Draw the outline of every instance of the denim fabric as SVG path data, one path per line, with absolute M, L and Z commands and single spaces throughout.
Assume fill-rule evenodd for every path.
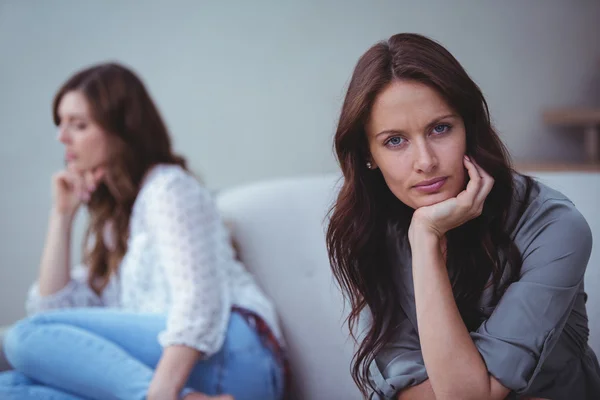
M 109 308 L 79 308 L 53 311 L 36 315 L 21 321 L 7 332 L 4 343 L 4 352 L 14 371 L 0 373 L 0 398 L 7 400 L 17 399 L 22 400 L 34 399 L 45 400 L 106 399 L 140 400 L 144 399 L 163 349 L 158 342 L 157 335 L 165 328 L 166 315 L 131 313 Z M 283 387 L 283 373 L 271 351 L 263 345 L 258 335 L 239 314 L 232 312 L 224 345 L 219 352 L 209 358 L 199 361 L 193 370 L 181 397 L 191 391 L 197 391 L 211 395 L 225 393 L 233 395 L 236 400 L 277 400 L 281 398 Z

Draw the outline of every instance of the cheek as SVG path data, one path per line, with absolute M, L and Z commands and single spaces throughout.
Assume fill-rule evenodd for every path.
M 106 135 L 102 132 L 94 131 L 85 136 L 82 136 L 79 143 L 80 149 L 85 155 L 86 153 L 87 158 L 91 163 L 95 164 L 104 162 L 108 157 L 108 139 Z
M 106 158 L 108 154 L 108 150 L 110 146 L 109 147 L 108 141 L 106 137 L 101 138 L 103 139 L 99 139 L 98 144 L 98 148 L 100 149 L 99 153 L 102 154 L 103 158 Z
M 440 167 L 454 171 L 464 168 L 463 158 L 466 153 L 466 138 L 464 132 L 457 132 L 450 137 L 435 144 L 435 151 L 440 163 Z
M 445 149 L 448 151 L 441 152 L 443 159 L 441 163 L 444 170 L 446 172 L 454 177 L 454 184 L 452 188 L 452 195 L 456 195 L 463 190 L 466 182 L 466 175 L 467 173 L 465 169 L 464 162 L 465 146 L 461 143 L 457 143 L 452 149 Z
M 467 173 L 463 165 L 459 166 L 456 171 L 453 175 L 456 177 L 455 182 L 454 189 L 452 195 L 455 196 L 465 189 Z
M 408 190 L 408 179 L 412 176 L 410 163 L 408 157 L 404 157 L 391 151 L 390 151 L 378 160 L 378 166 L 388 187 L 396 197 L 405 202 Z
M 464 150 L 460 149 L 453 149 L 452 152 L 448 151 L 444 155 L 443 165 L 444 169 L 447 169 L 454 174 L 462 173 L 464 169 Z
M 94 145 L 97 149 L 102 149 L 104 152 L 108 146 L 108 139 L 107 135 L 102 132 L 95 131 L 91 136 L 90 134 L 90 144 Z

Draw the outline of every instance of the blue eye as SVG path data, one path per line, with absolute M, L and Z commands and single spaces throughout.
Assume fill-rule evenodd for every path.
M 388 145 L 392 147 L 396 147 L 401 145 L 404 141 L 404 139 L 400 137 L 396 136 L 394 137 L 389 138 L 385 144 L 386 145 Z
M 439 124 L 435 126 L 433 130 L 433 133 L 440 134 L 445 133 L 449 131 L 451 127 L 447 124 Z

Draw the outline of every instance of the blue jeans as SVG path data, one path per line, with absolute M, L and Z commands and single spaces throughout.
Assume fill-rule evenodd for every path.
M 115 309 L 95 308 L 78 308 L 52 311 L 36 315 L 19 322 L 7 332 L 4 342 L 5 355 L 15 371 L 0 373 L 0 398 L 4 400 L 26 400 L 31 399 L 46 400 L 117 399 L 130 400 L 145 399 L 154 371 L 163 351 L 157 339 L 157 334 L 165 328 L 166 319 L 165 315 L 131 313 Z M 224 345 L 218 353 L 207 359 L 199 361 L 192 371 L 183 394 L 192 390 L 211 395 L 225 393 L 233 395 L 236 400 L 279 400 L 283 391 L 283 372 L 270 349 L 264 346 L 259 336 L 238 313 L 232 313 Z

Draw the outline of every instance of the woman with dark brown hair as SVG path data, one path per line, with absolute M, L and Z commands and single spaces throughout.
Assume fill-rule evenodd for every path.
M 502 399 L 509 398 L 600 399 L 600 369 L 595 355 L 588 345 L 588 332 L 583 281 L 592 246 L 591 232 L 584 218 L 564 195 L 512 169 L 506 149 L 491 125 L 487 105 L 482 93 L 455 58 L 439 44 L 418 34 L 399 34 L 370 48 L 357 63 L 344 101 L 335 138 L 335 149 L 345 179 L 333 209 L 327 235 L 327 245 L 334 274 L 351 304 L 349 327 L 360 343 L 352 365 L 352 375 L 366 397 L 392 399 Z
M 131 70 L 113 63 L 93 66 L 78 72 L 68 80 L 56 94 L 53 110 L 59 140 L 65 147 L 67 168 L 52 177 L 53 201 L 46 243 L 41 262 L 39 279 L 30 291 L 27 306 L 30 317 L 16 324 L 6 335 L 3 349 L 14 370 L 0 374 L 0 398 L 5 399 L 141 399 L 159 400 L 230 399 L 280 399 L 283 383 L 281 335 L 274 307 L 241 263 L 235 259 L 229 236 L 209 193 L 188 171 L 184 159 L 174 154 L 166 127 L 143 83 Z M 84 249 L 84 265 L 70 271 L 71 229 L 75 213 L 83 202 L 87 207 L 89 222 Z

